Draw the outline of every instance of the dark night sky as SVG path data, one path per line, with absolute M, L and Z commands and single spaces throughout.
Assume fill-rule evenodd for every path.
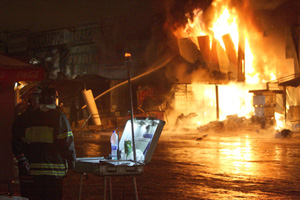
M 136 14 L 144 14 L 150 10 L 144 9 L 148 7 L 150 1 L 137 1 L 133 0 L 125 1 L 106 1 L 90 0 L 86 1 L 76 0 L 67 0 L 63 1 L 53 0 L 44 1 L 28 0 L 0 0 L 0 31 L 11 31 L 25 29 L 35 32 L 52 29 L 64 28 L 77 26 L 79 23 L 95 21 L 102 18 L 131 15 Z
M 196 7 L 201 7 L 204 9 L 210 4 L 212 0 L 188 0 L 168 0 L 160 1 L 156 0 L 152 1 L 148 0 L 132 0 L 122 1 L 112 0 L 108 1 L 90 0 L 66 0 L 62 1 L 56 0 L 44 0 L 40 1 L 36 0 L 0 0 L 0 32 L 27 29 L 34 32 L 52 29 L 56 29 L 76 26 L 80 23 L 94 21 L 103 18 L 118 16 L 135 15 L 137 24 L 142 23 L 142 18 L 137 17 L 143 15 L 148 15 L 154 12 L 168 12 L 173 15 L 175 20 L 182 20 L 184 14 Z M 249 0 L 250 4 L 255 10 L 266 9 L 274 9 L 287 0 Z

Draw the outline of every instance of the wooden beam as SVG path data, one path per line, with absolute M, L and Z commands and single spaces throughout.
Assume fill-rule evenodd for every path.
M 220 72 L 219 62 L 217 49 L 217 45 L 219 45 L 219 42 L 214 38 L 213 37 L 212 43 L 212 47 L 210 53 L 211 51 L 210 55 L 211 55 L 210 57 L 211 61 L 211 65 L 210 69 L 213 71 L 217 71 Z
M 200 59 L 200 52 L 197 47 L 195 43 L 189 38 L 181 38 L 177 40 L 178 44 L 179 52 L 182 58 L 190 63 L 194 63 L 198 60 Z
M 211 45 L 210 39 L 208 35 L 204 36 L 201 36 L 197 37 L 198 43 L 202 57 L 206 63 L 210 71 L 220 71 L 219 62 L 218 58 L 217 45 L 219 44 L 217 40 L 215 39 L 212 40 L 212 44 Z
M 206 36 L 199 36 L 197 37 L 198 43 L 202 57 L 208 66 L 210 63 L 210 39 L 208 35 L 204 35 Z
M 245 46 L 245 39 L 241 33 L 239 36 L 238 52 L 238 56 L 237 73 L 237 81 L 242 82 L 246 81 L 245 80 L 245 52 L 244 54 Z
M 222 36 L 222 39 L 225 45 L 226 53 L 228 57 L 230 63 L 231 69 L 230 69 L 233 74 L 234 79 L 237 79 L 237 64 L 238 66 L 237 53 L 234 44 L 230 35 L 231 34 L 224 34 L 226 35 Z

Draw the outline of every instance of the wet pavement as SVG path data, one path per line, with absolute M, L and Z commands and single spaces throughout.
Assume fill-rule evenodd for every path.
M 176 199 L 180 200 L 205 199 L 300 199 L 300 139 L 296 137 L 289 139 L 275 139 L 273 131 L 239 131 L 227 133 L 201 133 L 196 130 L 173 130 L 166 127 L 163 131 L 160 138 L 150 164 L 144 167 L 144 173 L 136 177 L 139 199 L 144 200 Z M 80 132 L 74 131 L 77 157 L 90 157 L 107 156 L 110 152 L 110 131 Z M 103 199 L 103 178 L 88 173 L 84 178 L 81 199 Z M 134 199 L 134 194 L 132 177 L 124 176 L 120 177 L 112 177 L 113 199 Z M 71 171 L 65 181 L 64 192 L 64 200 L 78 199 L 80 175 Z

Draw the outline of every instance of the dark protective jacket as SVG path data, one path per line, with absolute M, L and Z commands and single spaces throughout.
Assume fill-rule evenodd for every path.
M 74 145 L 74 139 L 69 122 L 65 114 L 55 109 L 50 109 L 46 111 L 42 111 L 41 108 L 24 113 L 14 121 L 12 129 L 12 144 L 13 152 L 17 159 L 24 158 L 28 160 L 30 165 L 30 171 L 29 175 L 48 175 L 58 177 L 62 177 L 66 175 L 68 169 L 74 169 L 76 157 Z

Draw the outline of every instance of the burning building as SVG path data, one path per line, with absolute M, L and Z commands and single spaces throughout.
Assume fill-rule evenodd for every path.
M 300 17 L 294 10 L 300 6 L 296 1 L 271 1 L 267 3 L 252 1 L 222 1 L 214 0 L 206 8 L 195 7 L 185 14 L 186 21 L 182 23 L 173 23 L 172 29 L 177 42 L 180 55 L 183 60 L 177 74 L 178 84 L 174 85 L 173 120 L 190 119 L 181 123 L 185 125 L 199 126 L 214 121 L 222 121 L 233 116 L 260 121 L 265 128 L 265 123 L 273 124 L 276 120 L 280 124 L 278 119 L 285 121 L 290 108 L 294 114 L 298 93 L 298 89 L 285 83 L 298 77 L 299 69 L 299 34 L 298 30 Z
M 71 89 L 66 89 L 66 82 L 76 81 L 76 94 L 83 89 L 84 84 L 95 93 L 98 109 L 108 115 L 128 114 L 127 87 L 110 90 L 126 80 L 126 72 L 123 61 L 123 54 L 125 50 L 133 54 L 133 74 L 134 80 L 133 85 L 136 108 L 143 111 L 152 110 L 165 111 L 166 120 L 171 124 L 175 123 L 178 116 L 182 116 L 194 126 L 202 125 L 214 121 L 221 121 L 233 116 L 249 118 L 253 116 L 274 119 L 275 113 L 288 116 L 289 106 L 297 106 L 296 99 L 296 88 L 291 89 L 288 85 L 284 84 L 283 77 L 295 78 L 299 71 L 299 39 L 299 15 L 296 10 L 300 7 L 298 1 L 276 0 L 265 1 L 251 0 L 238 1 L 234 0 L 203 0 L 195 1 L 165 0 L 167 1 L 140 2 L 137 7 L 124 3 L 126 14 L 121 15 L 116 11 L 121 11 L 121 3 L 112 11 L 113 15 L 96 22 L 78 22 L 77 26 L 62 29 L 32 33 L 22 32 L 18 34 L 10 33 L 8 53 L 19 55 L 20 49 L 13 49 L 19 40 L 27 41 L 28 47 L 24 46 L 23 50 L 28 49 L 36 57 L 42 59 L 49 78 L 58 84 L 58 80 L 62 81 L 62 93 L 66 99 L 70 99 L 75 93 L 67 94 Z M 101 75 L 94 80 L 101 83 L 100 87 L 93 83 L 87 84 L 87 79 L 92 80 L 87 75 Z M 109 96 L 102 97 L 101 93 L 109 89 Z M 140 12 L 127 14 L 129 9 Z

